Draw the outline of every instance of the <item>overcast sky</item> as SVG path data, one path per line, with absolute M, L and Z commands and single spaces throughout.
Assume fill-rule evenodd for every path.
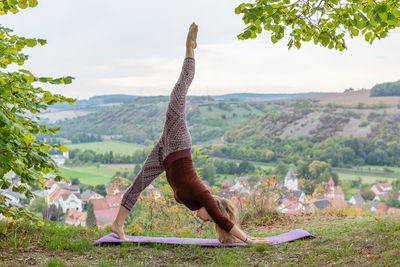
M 400 30 L 392 31 L 387 39 L 375 40 L 372 46 L 359 37 L 347 41 L 348 51 L 341 52 L 310 43 L 304 44 L 300 50 L 287 48 L 287 39 L 272 45 L 268 33 L 264 32 L 256 39 L 241 41 L 236 38 L 245 26 L 240 15 L 234 14 L 234 8 L 242 1 L 232 0 L 200 0 L 167 0 L 126 1 L 120 0 L 107 1 L 101 0 L 39 0 L 39 6 L 24 10 L 15 15 L 9 14 L 1 17 L 0 24 L 13 29 L 19 36 L 43 38 L 47 40 L 49 44 L 25 50 L 31 57 L 23 67 L 30 70 L 37 76 L 50 76 L 54 77 L 71 75 L 76 78 L 71 85 L 47 87 L 53 92 L 80 99 L 103 94 L 168 95 L 179 75 L 185 52 L 185 41 L 188 28 L 193 20 L 199 25 L 198 46 L 195 51 L 196 63 L 196 74 L 188 95 L 214 95 L 243 92 L 261 93 L 342 92 L 347 88 L 370 88 L 377 83 L 400 80 L 400 54 L 398 48 L 400 41 Z

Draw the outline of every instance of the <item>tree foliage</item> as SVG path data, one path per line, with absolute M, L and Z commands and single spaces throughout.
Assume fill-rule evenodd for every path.
M 286 34 L 290 38 L 288 44 L 289 49 L 294 46 L 300 48 L 302 43 L 312 41 L 316 44 L 320 44 L 331 49 L 333 48 L 341 51 L 347 48 L 345 41 L 346 36 L 354 37 L 360 35 L 364 36 L 364 39 L 371 44 L 376 38 L 380 39 L 386 37 L 390 31 L 400 26 L 400 19 L 399 0 L 384 0 L 380 1 L 368 0 L 256 0 L 251 3 L 242 3 L 235 10 L 235 14 L 243 14 L 242 19 L 247 26 L 242 33 L 238 35 L 238 39 L 242 39 L 256 38 L 258 34 L 265 30 L 271 33 L 271 41 L 275 43 L 282 39 Z
M 96 227 L 97 225 L 97 223 L 94 211 L 94 207 L 92 201 L 89 201 L 88 205 L 87 206 L 87 211 L 86 226 L 89 227 Z
M 66 147 L 36 140 L 35 134 L 55 134 L 59 129 L 48 127 L 39 123 L 40 118 L 37 114 L 46 109 L 50 105 L 60 102 L 74 103 L 74 99 L 68 98 L 58 94 L 53 94 L 39 86 L 38 83 L 59 84 L 68 84 L 72 82 L 73 77 L 63 77 L 54 79 L 49 77 L 37 77 L 28 70 L 22 68 L 17 71 L 9 71 L 8 67 L 17 65 L 22 66 L 29 57 L 21 51 L 25 48 L 46 44 L 46 40 L 42 39 L 21 37 L 14 34 L 12 30 L 0 25 L 0 145 L 0 189 L 8 189 L 12 185 L 5 176 L 8 172 L 13 172 L 19 176 L 22 184 L 43 187 L 45 180 L 43 176 L 53 171 L 59 175 L 57 167 L 46 152 L 53 148 L 63 151 L 67 151 Z M 17 12 L 28 7 L 33 7 L 37 5 L 37 0 L 16 0 L 12 1 L 0 1 L 0 15 Z M 7 217 L 24 217 L 34 219 L 33 214 L 23 208 L 9 207 L 5 206 L 5 196 L 0 196 L 0 213 Z M 13 187 L 14 192 L 24 193 L 29 200 L 33 197 L 31 188 L 22 185 Z M 61 181 L 64 177 L 57 175 L 55 181 Z
M 378 84 L 374 86 L 371 90 L 371 94 L 370 95 L 371 97 L 384 96 L 400 96 L 400 81 L 398 81 L 396 82 L 388 83 Z

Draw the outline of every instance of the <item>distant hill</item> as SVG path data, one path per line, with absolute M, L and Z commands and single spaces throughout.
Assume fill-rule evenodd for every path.
M 222 101 L 234 101 L 255 102 L 264 101 L 277 100 L 286 99 L 301 98 L 313 96 L 318 95 L 326 94 L 327 93 L 310 92 L 309 93 L 287 94 L 264 94 L 248 93 L 244 93 L 228 94 L 222 95 L 212 96 L 215 100 Z
M 69 139 L 79 133 L 113 136 L 120 136 L 120 140 L 140 144 L 151 144 L 155 142 L 161 133 L 165 117 L 168 101 L 168 97 L 164 96 L 156 97 L 142 97 L 125 104 L 103 108 L 85 115 L 58 122 L 54 125 L 61 127 L 59 134 Z M 263 104 L 234 101 L 227 102 L 221 101 L 213 101 L 206 97 L 199 97 L 189 96 L 188 100 L 186 113 L 189 127 L 192 137 L 194 143 L 221 141 L 225 132 L 245 124 L 273 109 L 279 106 L 272 104 Z
M 67 110 L 86 109 L 88 110 L 93 109 L 93 106 L 98 106 L 114 104 L 121 104 L 131 102 L 135 100 L 142 103 L 146 103 L 153 102 L 157 99 L 161 101 L 168 101 L 169 96 L 140 96 L 121 94 L 113 94 L 111 95 L 102 95 L 90 97 L 89 99 L 77 100 L 74 105 L 70 105 L 67 103 L 58 103 L 52 106 L 51 105 L 51 110 Z M 312 93 L 290 94 L 264 94 L 242 93 L 211 96 L 187 96 L 188 101 L 196 103 L 210 101 L 234 101 L 253 102 L 273 100 L 298 98 L 303 97 L 308 97 L 325 93 L 318 93 L 310 92 Z
M 336 135 L 347 137 L 351 136 L 356 137 L 365 137 L 370 138 L 379 135 L 385 139 L 390 140 L 392 136 L 397 136 L 400 131 L 400 110 L 394 107 L 388 108 L 354 108 L 330 106 L 323 107 L 304 101 L 303 105 L 298 105 L 302 102 L 290 103 L 278 110 L 274 110 L 225 135 L 226 142 L 241 143 L 246 142 L 246 140 L 256 140 L 263 137 L 287 139 L 288 138 L 307 138 L 317 142 L 324 140 L 329 137 Z
M 400 105 L 400 96 L 391 96 L 371 97 L 371 90 L 362 89 L 364 90 L 359 90 L 355 91 L 340 93 L 333 93 L 313 96 L 305 98 L 315 101 L 321 105 L 333 104 L 343 106 L 353 107 L 357 107 L 358 105 L 362 105 L 372 107 L 376 105 L 382 104 L 390 106 L 395 106 Z
M 136 99 L 140 96 L 129 95 L 119 94 L 114 94 L 112 95 L 102 95 L 90 97 L 88 100 L 77 100 L 74 105 L 70 105 L 67 103 L 58 103 L 50 107 L 53 109 L 64 110 L 69 109 L 67 110 L 76 109 L 80 109 L 84 108 L 89 107 L 92 105 L 114 104 L 126 103 Z

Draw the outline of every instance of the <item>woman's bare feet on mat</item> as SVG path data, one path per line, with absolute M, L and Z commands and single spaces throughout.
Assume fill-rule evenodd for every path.
M 115 222 L 110 226 L 110 230 L 114 233 L 118 235 L 120 240 L 128 240 L 125 236 L 123 229 L 123 227 L 116 225 Z
M 195 49 L 197 46 L 197 40 L 198 26 L 193 22 L 190 27 L 187 38 L 186 45 L 188 49 Z

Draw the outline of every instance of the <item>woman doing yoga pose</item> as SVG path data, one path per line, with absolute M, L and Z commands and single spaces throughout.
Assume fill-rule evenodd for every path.
M 191 157 L 191 137 L 186 124 L 186 115 L 185 111 L 187 91 L 194 77 L 195 69 L 194 50 L 197 46 L 197 38 L 198 26 L 194 22 L 190 27 L 186 42 L 186 54 L 180 76 L 171 93 L 166 115 L 166 119 L 162 135 L 148 156 L 141 170 L 135 179 L 134 183 L 130 186 L 123 196 L 117 217 L 110 228 L 112 232 L 116 233 L 121 240 L 126 240 L 123 229 L 125 219 L 143 190 L 165 170 L 168 181 L 174 192 L 174 196 L 177 202 L 183 204 L 192 211 L 197 210 L 197 216 L 205 222 L 210 221 L 216 224 L 217 237 L 220 242 L 238 242 L 242 241 L 255 244 L 271 244 L 272 242 L 262 238 L 251 237 L 242 231 L 236 223 L 237 209 L 230 201 L 211 194 L 209 190 L 200 179 L 195 171 Z

